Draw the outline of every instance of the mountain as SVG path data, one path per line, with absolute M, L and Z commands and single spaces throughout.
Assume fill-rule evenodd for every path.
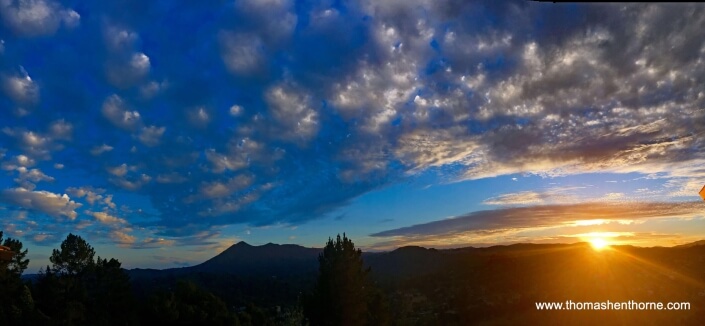
M 371 268 L 373 276 L 381 277 L 385 279 L 394 278 L 406 277 L 414 275 L 422 275 L 434 272 L 445 268 L 450 257 L 442 251 L 415 246 L 402 247 L 390 252 L 363 254 L 363 258 L 366 264 Z
M 243 241 L 230 247 L 218 255 L 201 264 L 184 269 L 195 272 L 224 273 L 246 276 L 285 276 L 295 274 L 316 273 L 318 266 L 317 258 L 323 249 L 315 248 L 308 248 L 297 245 L 289 244 L 282 245 L 269 243 L 261 246 L 253 246 Z
M 128 271 L 133 279 L 149 279 L 168 277 L 174 278 L 197 273 L 230 275 L 244 278 L 253 277 L 303 278 L 314 279 L 317 274 L 318 264 L 317 258 L 322 251 L 322 248 L 309 248 L 292 244 L 281 245 L 270 243 L 256 247 L 245 242 L 239 242 L 212 258 L 198 265 L 187 267 L 161 270 L 149 269 L 133 269 Z M 470 264 L 479 267 L 486 263 L 521 256 L 539 256 L 554 252 L 558 253 L 568 250 L 591 250 L 588 243 L 562 244 L 534 244 L 522 243 L 510 245 L 501 245 L 483 248 L 470 247 L 438 250 L 414 246 L 402 247 L 389 252 L 363 252 L 363 260 L 372 271 L 372 275 L 381 279 L 389 279 L 421 276 L 452 268 L 460 264 Z M 626 251 L 671 252 L 671 248 L 645 248 L 626 246 L 616 246 Z M 705 245 L 705 240 L 673 247 L 673 249 L 698 248 Z
M 700 240 L 698 241 L 697 241 L 685 244 L 675 246 L 672 248 L 689 248 L 699 246 L 705 246 L 705 240 Z
M 676 324 L 699 324 L 705 305 L 705 264 L 705 240 L 671 248 L 658 247 L 611 246 L 609 250 L 595 251 L 589 243 L 559 244 L 526 244 L 502 245 L 483 248 L 431 249 L 415 246 L 402 247 L 389 252 L 375 253 L 363 252 L 363 258 L 379 288 L 383 290 L 393 308 L 393 318 L 403 324 L 576 324 L 566 321 L 580 320 L 579 324 L 597 324 L 609 315 L 614 320 L 626 320 L 646 324 L 663 324 L 676 319 Z M 298 304 L 301 296 L 313 288 L 317 275 L 319 248 L 270 244 L 255 246 L 240 242 L 205 262 L 196 266 L 163 270 L 131 270 L 133 288 L 139 296 L 145 297 L 156 290 L 172 288 L 178 279 L 190 280 L 221 298 L 231 307 L 240 307 L 251 303 L 265 307 L 292 307 Z M 675 311 L 670 315 L 663 312 L 626 311 L 621 315 L 590 314 L 586 315 L 547 313 L 536 310 L 536 302 L 564 302 L 566 298 L 578 302 L 597 302 L 608 300 L 615 302 L 637 301 L 690 302 L 695 309 Z

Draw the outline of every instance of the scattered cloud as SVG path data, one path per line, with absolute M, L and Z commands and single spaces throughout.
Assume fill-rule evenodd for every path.
M 85 9 L 49 0 L 0 0 L 2 45 L 0 69 L 1 105 L 8 112 L 0 123 L 2 181 L 20 186 L 2 191 L 3 204 L 50 216 L 95 220 L 93 215 L 77 216 L 78 203 L 54 192 L 62 189 L 95 211 L 114 209 L 111 194 L 139 203 L 152 215 L 150 219 L 124 217 L 136 231 L 112 237 L 134 247 L 157 246 L 159 235 L 142 236 L 139 226 L 164 235 L 167 239 L 194 236 L 224 225 L 304 224 L 338 210 L 364 194 L 430 173 L 447 183 L 517 174 L 547 177 L 609 172 L 647 174 L 665 185 L 663 194 L 681 201 L 696 194 L 705 171 L 705 114 L 705 17 L 703 5 L 579 5 L 571 8 L 520 2 L 353 1 L 344 5 L 287 1 L 241 1 L 225 6 L 218 1 L 195 5 L 174 20 L 170 5 L 150 3 L 128 16 L 108 1 Z M 570 207 L 586 211 L 561 190 L 531 189 L 517 193 L 492 195 L 481 204 L 507 206 L 460 219 L 479 231 L 539 224 L 539 220 L 517 218 L 513 213 L 563 213 Z M 615 190 L 596 205 L 612 205 L 625 214 L 627 190 Z M 450 230 L 448 223 L 412 228 Z M 52 240 L 48 232 L 31 234 L 42 241 Z M 39 186 L 52 186 L 52 192 L 34 190 Z M 501 224 L 493 225 L 488 216 L 495 216 Z M 681 205 L 668 208 L 680 213 Z
M 11 188 L 0 191 L 0 201 L 7 204 L 42 213 L 57 218 L 62 216 L 74 221 L 78 214 L 75 210 L 82 206 L 82 205 L 73 201 L 65 194 L 61 195 L 45 191 L 32 191 L 22 188 Z
M 93 147 L 90 152 L 92 155 L 97 156 L 103 153 L 113 150 L 113 147 L 105 144 L 101 144 L 103 145 Z
M 153 147 L 159 145 L 161 138 L 167 128 L 164 127 L 148 126 L 150 127 L 143 127 L 141 131 L 139 136 L 139 140 L 146 146 Z
M 56 32 L 58 28 L 62 25 L 68 28 L 72 28 L 78 25 L 80 20 L 80 16 L 76 11 L 66 8 L 55 2 L 50 0 L 2 0 L 0 3 L 0 15 L 3 19 L 4 24 L 20 36 L 35 36 L 50 35 Z

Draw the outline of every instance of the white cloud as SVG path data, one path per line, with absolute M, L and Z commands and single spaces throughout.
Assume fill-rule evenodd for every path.
M 102 144 L 101 146 L 97 146 L 93 147 L 90 151 L 91 155 L 97 156 L 103 153 L 111 151 L 114 149 L 113 147 L 106 144 Z
M 72 134 L 73 130 L 73 125 L 67 122 L 63 119 L 55 121 L 50 125 L 49 129 L 49 133 L 53 138 L 67 140 L 71 139 Z
M 226 197 L 230 195 L 239 190 L 241 190 L 251 185 L 253 181 L 253 178 L 243 175 L 231 178 L 224 183 L 218 182 L 210 182 L 202 184 L 200 188 L 200 194 L 205 198 L 209 198 L 209 199 Z
M 268 104 L 269 111 L 277 122 L 279 122 L 282 128 L 276 133 L 276 137 L 296 142 L 306 141 L 313 137 L 318 131 L 318 112 L 312 108 L 311 98 L 305 91 L 294 86 L 284 84 L 271 87 L 266 93 L 265 98 Z
M 412 171 L 423 169 L 428 167 L 441 166 L 454 163 L 461 163 L 468 165 L 478 160 L 477 151 L 479 147 L 478 140 L 474 138 L 459 136 L 464 132 L 453 127 L 448 129 L 434 130 L 416 130 L 402 136 L 397 147 L 395 155 L 405 163 L 413 167 Z
M 105 193 L 105 189 L 97 188 L 90 187 L 82 187 L 78 188 L 72 187 L 65 189 L 68 194 L 77 198 L 81 198 L 85 197 L 87 202 L 91 205 L 93 205 L 103 199 L 102 193 L 103 194 Z
M 110 174 L 115 175 L 113 176 L 121 177 L 125 176 L 127 173 L 127 164 L 123 163 L 121 165 L 113 167 L 108 167 L 107 170 Z
M 235 117 L 240 115 L 243 113 L 243 109 L 241 106 L 237 105 L 234 105 L 230 107 L 229 112 L 231 116 L 235 116 Z
M 205 152 L 206 159 L 210 162 L 215 173 L 220 173 L 226 170 L 234 171 L 242 168 L 247 166 L 247 161 L 239 158 L 240 157 L 231 157 L 218 153 L 214 149 L 210 149 Z
M 201 107 L 194 108 L 187 111 L 187 115 L 190 123 L 195 126 L 201 128 L 206 127 L 211 120 L 211 117 L 208 111 L 205 107 L 201 106 Z
M 140 92 L 142 97 L 146 99 L 151 99 L 165 89 L 169 87 L 169 83 L 166 81 L 159 82 L 151 81 L 140 87 Z
M 106 70 L 108 81 L 114 86 L 121 88 L 126 88 L 134 85 L 141 81 L 149 72 L 151 68 L 151 62 L 150 58 L 136 47 L 138 42 L 139 36 L 135 33 L 115 25 L 108 25 L 104 28 L 103 37 L 109 53 L 107 63 Z
M 36 164 L 35 160 L 25 155 L 20 154 L 20 155 L 15 156 L 10 160 L 6 161 L 2 163 L 2 169 L 9 171 L 15 170 L 19 167 L 30 167 Z
M 229 71 L 235 74 L 251 74 L 256 72 L 261 69 L 264 62 L 264 57 L 262 41 L 258 36 L 247 34 L 240 34 L 229 32 L 221 32 L 219 38 L 221 49 L 221 55 L 222 59 Z
M 139 175 L 141 176 L 135 178 L 131 178 L 119 177 L 110 179 L 109 181 L 118 186 L 122 188 L 127 190 L 134 191 L 141 189 L 144 185 L 151 181 L 152 178 L 148 175 L 144 174 Z
M 161 174 L 157 176 L 156 181 L 157 183 L 168 184 L 173 184 L 186 182 L 189 179 L 181 175 L 175 173 L 171 173 L 169 174 Z
M 114 125 L 123 129 L 130 130 L 134 130 L 142 124 L 140 115 L 138 111 L 130 111 L 123 99 L 116 95 L 112 95 L 105 100 L 102 107 L 103 116 L 107 119 Z
M 24 36 L 33 36 L 50 35 L 56 32 L 62 23 L 66 26 L 70 28 L 77 26 L 80 20 L 80 15 L 72 9 L 65 9 L 59 4 L 53 1 L 47 0 L 0 0 L 0 14 L 5 24 L 11 28 L 16 34 Z
M 101 223 L 106 225 L 125 224 L 127 223 L 127 221 L 121 218 L 116 217 L 104 212 L 86 212 L 91 215 L 95 218 L 95 219 Z
M 3 88 L 5 94 L 18 104 L 33 104 L 39 100 L 39 87 L 33 80 L 25 70 L 21 67 L 20 74 L 12 76 L 2 76 Z
M 136 33 L 120 27 L 112 25 L 108 25 L 103 31 L 103 36 L 106 43 L 106 47 L 110 50 L 114 52 L 119 52 L 132 49 L 139 38 L 139 35 Z
M 5 127 L 2 132 L 16 140 L 16 146 L 21 150 L 22 154 L 34 160 L 46 160 L 51 158 L 51 152 L 63 149 L 63 145 L 57 141 L 51 136 L 44 134 L 26 130 L 20 127 L 13 128 Z
M 150 127 L 143 127 L 141 131 L 139 136 L 139 140 L 145 145 L 151 147 L 159 145 L 162 136 L 166 129 L 165 127 L 148 126 Z
M 21 167 L 16 170 L 20 173 L 20 176 L 14 181 L 19 182 L 30 181 L 35 183 L 43 181 L 47 181 L 51 182 L 55 180 L 54 178 L 47 175 L 38 169 L 28 169 Z
M 17 206 L 25 209 L 32 210 L 43 213 L 56 218 L 64 216 L 71 220 L 75 219 L 77 215 L 75 210 L 82 205 L 71 200 L 66 194 L 60 195 L 45 191 L 32 191 L 22 188 L 11 188 L 0 191 L 0 200 L 8 204 Z
M 112 230 L 109 235 L 112 239 L 118 243 L 122 245 L 130 245 L 135 243 L 136 239 L 136 237 L 128 234 L 128 233 L 118 230 Z
M 290 0 L 246 0 L 244 1 L 239 1 L 235 3 L 235 8 L 246 15 L 255 19 L 259 29 L 259 34 L 269 42 L 276 42 L 284 40 L 290 37 L 296 26 L 298 20 L 294 6 L 295 2 Z

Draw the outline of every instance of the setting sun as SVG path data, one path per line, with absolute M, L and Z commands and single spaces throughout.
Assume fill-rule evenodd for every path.
M 590 240 L 590 243 L 593 248 L 594 249 L 598 251 L 602 250 L 608 247 L 609 244 L 605 239 L 601 238 L 595 238 Z

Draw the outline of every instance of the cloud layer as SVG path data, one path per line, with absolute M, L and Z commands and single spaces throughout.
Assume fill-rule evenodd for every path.
M 449 181 L 470 180 L 519 173 L 562 175 L 597 172 L 640 173 L 690 186 L 673 190 L 674 196 L 691 190 L 697 178 L 705 178 L 705 33 L 705 5 L 555 5 L 523 2 L 375 1 L 300 3 L 287 0 L 191 3 L 105 1 L 82 5 L 48 0 L 0 0 L 2 46 L 0 52 L 1 161 L 8 188 L 1 193 L 0 201 L 11 209 L 71 220 L 67 227 L 93 228 L 121 245 L 154 244 L 157 238 L 214 234 L 225 225 L 297 225 L 327 215 L 363 194 L 428 171 L 436 171 Z M 542 203 L 541 193 L 525 193 L 521 198 L 496 197 L 487 204 Z M 509 212 L 539 213 L 547 207 L 501 210 L 506 228 L 525 223 Z M 140 202 L 104 203 L 109 193 L 142 198 Z M 492 213 L 480 212 L 471 220 L 486 225 Z M 454 221 L 423 227 L 449 232 Z M 377 234 L 398 235 L 420 227 Z M 36 234 L 40 242 L 52 237 Z

